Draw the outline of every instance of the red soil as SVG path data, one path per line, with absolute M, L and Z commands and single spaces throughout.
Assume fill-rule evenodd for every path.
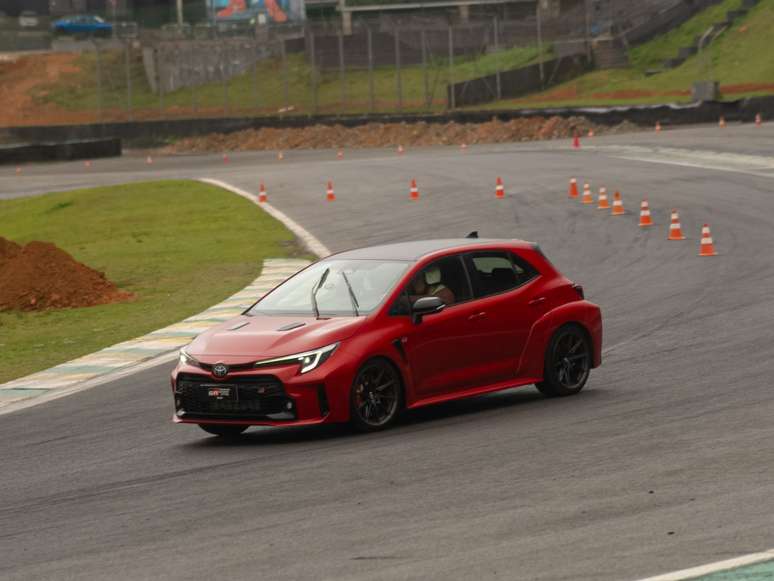
M 26 311 L 90 306 L 124 301 L 132 298 L 131 293 L 120 290 L 101 273 L 92 269 L 73 259 L 69 254 L 50 243 L 33 241 L 23 247 L 0 236 L 0 311 L 15 310 Z

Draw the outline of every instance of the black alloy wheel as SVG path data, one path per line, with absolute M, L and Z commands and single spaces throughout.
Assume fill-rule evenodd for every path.
M 199 427 L 206 432 L 213 435 L 228 439 L 234 439 L 239 437 L 247 428 L 247 426 L 231 425 L 205 424 L 199 424 Z
M 383 429 L 392 424 L 397 417 L 402 403 L 402 387 L 400 375 L 390 363 L 382 359 L 375 359 L 366 363 L 359 371 L 352 386 L 350 407 L 352 424 L 361 431 L 375 431 Z
M 579 325 L 571 324 L 564 326 L 557 330 L 549 343 L 545 357 L 544 380 L 536 385 L 540 392 L 549 397 L 573 395 L 581 391 L 589 376 L 592 360 L 591 344 L 585 331 Z

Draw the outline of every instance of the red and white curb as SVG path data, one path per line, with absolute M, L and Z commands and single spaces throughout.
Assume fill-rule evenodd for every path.
M 268 291 L 309 264 L 307 259 L 266 259 L 259 277 L 246 287 L 220 303 L 196 315 L 143 336 L 108 347 L 99 351 L 33 374 L 0 385 L 0 415 L 42 403 L 109 382 L 176 358 L 179 349 L 190 342 L 197 335 L 211 327 L 238 315 Z M 261 203 L 260 207 L 294 233 L 311 253 L 321 257 L 330 254 L 329 250 L 310 233 L 282 212 L 266 203 Z M 200 181 L 226 189 L 257 204 L 257 196 L 219 180 L 201 179 Z

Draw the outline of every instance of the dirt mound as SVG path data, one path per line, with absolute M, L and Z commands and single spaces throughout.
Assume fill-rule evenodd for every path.
M 572 137 L 576 132 L 583 136 L 592 128 L 596 134 L 619 132 L 616 127 L 596 125 L 584 117 L 573 117 L 565 118 L 554 116 L 517 118 L 505 121 L 495 119 L 482 123 L 451 123 L 439 124 L 422 122 L 414 123 L 370 123 L 354 127 L 339 125 L 316 125 L 299 128 L 266 128 L 246 130 L 228 134 L 213 134 L 183 139 L 163 150 L 169 153 L 254 150 L 273 150 L 380 147 L 401 145 L 406 146 L 419 146 L 514 142 Z
M 74 260 L 69 254 L 50 243 L 34 241 L 22 247 L 0 236 L 0 311 L 11 310 L 29 311 L 56 308 L 82 307 L 123 301 L 131 298 L 132 294 L 120 290 L 102 274 Z

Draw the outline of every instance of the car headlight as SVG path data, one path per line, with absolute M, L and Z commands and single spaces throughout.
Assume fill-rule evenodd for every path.
M 300 373 L 302 374 L 314 370 L 327 360 L 334 352 L 339 345 L 337 342 L 318 349 L 286 356 L 260 361 L 253 364 L 256 368 L 296 363 L 300 365 Z
M 186 349 L 181 349 L 179 356 L 179 363 L 182 365 L 188 365 L 193 366 L 200 367 L 200 363 L 193 357 L 184 350 Z

